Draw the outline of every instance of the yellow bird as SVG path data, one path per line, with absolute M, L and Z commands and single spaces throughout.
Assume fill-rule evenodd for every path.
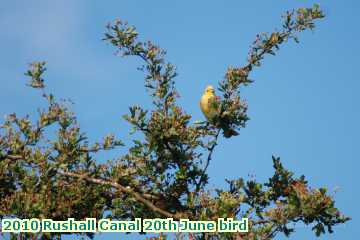
M 214 124 L 216 125 L 223 130 L 223 135 L 227 138 L 238 135 L 238 133 L 233 129 L 232 129 L 220 117 L 220 99 L 219 97 L 215 95 L 215 91 L 213 87 L 210 85 L 206 87 L 205 91 L 200 100 L 200 106 L 201 110 L 209 122 Z M 214 117 L 218 117 L 217 119 Z
M 208 86 L 207 86 L 204 93 L 201 98 L 200 103 L 200 107 L 203 113 L 207 119 L 208 121 L 212 121 L 214 117 L 218 114 L 219 114 L 219 105 L 217 102 L 218 100 L 215 94 L 215 92 L 214 88 L 210 85 Z

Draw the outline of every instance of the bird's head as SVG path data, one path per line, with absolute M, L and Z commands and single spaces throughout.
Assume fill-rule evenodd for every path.
M 214 90 L 213 86 L 209 85 L 210 86 L 207 86 L 205 90 L 205 94 L 209 94 L 214 95 L 215 94 L 215 90 Z

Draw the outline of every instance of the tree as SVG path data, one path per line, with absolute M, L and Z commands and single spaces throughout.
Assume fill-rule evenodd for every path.
M 335 225 L 347 222 L 349 218 L 341 214 L 325 188 L 310 188 L 304 176 L 297 177 L 290 171 L 284 168 L 278 157 L 272 156 L 275 173 L 266 183 L 260 183 L 253 179 L 246 181 L 242 178 L 227 181 L 229 189 L 218 189 L 213 192 L 206 188 L 209 178 L 207 171 L 222 130 L 227 128 L 239 131 L 247 125 L 247 105 L 241 97 L 240 88 L 253 82 L 249 77 L 250 73 L 259 66 L 266 55 L 274 55 L 281 45 L 291 39 L 298 42 L 297 33 L 316 27 L 314 21 L 325 17 L 319 7 L 315 5 L 311 8 L 304 8 L 286 12 L 283 18 L 282 31 L 258 34 L 252 45 L 246 64 L 241 67 L 229 67 L 218 88 L 222 95 L 219 101 L 219 115 L 210 122 L 192 122 L 191 117 L 177 103 L 178 93 L 175 87 L 176 67 L 165 60 L 165 51 L 150 42 L 140 42 L 135 28 L 120 20 L 108 25 L 104 40 L 116 47 L 118 55 L 139 57 L 144 63 L 140 69 L 145 73 L 145 87 L 152 99 L 153 108 L 147 111 L 140 106 L 131 106 L 124 119 L 132 125 L 132 133 L 139 132 L 143 136 L 133 141 L 126 154 L 113 161 L 98 163 L 95 155 L 100 151 L 107 151 L 124 146 L 123 142 L 110 135 L 105 136 L 102 141 L 90 144 L 78 125 L 75 114 L 70 111 L 66 101 L 59 101 L 51 94 L 46 92 L 43 75 L 46 70 L 46 62 L 33 62 L 26 74 L 30 79 L 28 86 L 39 90 L 47 103 L 47 109 L 38 109 L 37 121 L 31 121 L 29 116 L 20 117 L 13 113 L 8 116 L 0 130 L 0 217 L 39 218 L 50 218 L 56 220 L 64 220 L 68 218 L 83 219 L 87 217 L 122 219 L 168 217 L 176 219 L 185 218 L 196 220 L 212 220 L 229 217 L 235 218 L 248 217 L 250 229 L 249 233 L 199 233 L 192 236 L 197 239 L 273 239 L 279 232 L 289 236 L 294 230 L 292 223 L 300 222 L 312 226 L 317 236 L 327 231 L 331 234 Z M 40 236 L 46 239 L 57 238 L 56 234 L 40 233 L 35 235 L 21 234 L 22 238 L 36 238 Z M 47 129 L 56 129 L 52 135 Z M 87 232 L 88 237 L 94 236 Z

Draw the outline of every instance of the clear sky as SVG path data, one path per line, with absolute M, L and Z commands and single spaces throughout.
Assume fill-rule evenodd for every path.
M 139 104 L 149 107 L 149 99 L 143 87 L 142 73 L 135 69 L 141 63 L 136 58 L 124 59 L 114 56 L 114 48 L 101 41 L 107 23 L 116 18 L 121 18 L 136 26 L 143 40 L 150 39 L 168 51 L 168 59 L 178 67 L 177 87 L 180 92 L 180 104 L 197 120 L 204 119 L 198 107 L 199 98 L 207 84 L 215 85 L 222 79 L 228 65 L 238 66 L 245 63 L 249 46 L 258 32 L 268 32 L 281 27 L 281 16 L 286 10 L 303 6 L 311 6 L 315 1 L 238 1 L 234 0 L 220 1 L 164 1 L 91 1 L 79 0 L 47 1 L 43 0 L 29 1 L 8 0 L 1 3 L 0 10 L 0 90 L 0 117 L 15 111 L 21 115 L 28 113 L 34 114 L 42 101 L 36 92 L 24 86 L 27 79 L 23 74 L 29 62 L 36 60 L 48 60 L 47 83 L 49 90 L 59 97 L 72 99 L 75 103 L 73 109 L 77 114 L 82 130 L 88 133 L 90 140 L 96 140 L 110 132 L 126 140 L 129 127 L 120 117 L 128 111 L 128 105 Z M 326 186 L 332 191 L 338 188 L 335 198 L 338 208 L 354 219 L 342 226 L 336 227 L 334 235 L 326 235 L 318 239 L 353 239 L 360 234 L 359 189 L 360 114 L 359 75 L 360 1 L 318 1 L 327 17 L 319 22 L 315 33 L 307 32 L 300 35 L 300 45 L 290 41 L 279 51 L 277 56 L 266 58 L 262 67 L 255 70 L 251 77 L 257 81 L 243 91 L 243 96 L 248 100 L 250 121 L 239 137 L 228 140 L 221 139 L 209 170 L 211 178 L 210 188 L 225 186 L 224 179 L 255 174 L 257 179 L 265 180 L 273 174 L 271 155 L 280 156 L 284 164 L 298 175 L 305 174 L 311 185 L 315 187 Z M 292 240 L 316 239 L 310 229 L 299 225 Z M 101 234 L 96 239 L 114 239 L 115 234 Z M 117 154 L 101 155 L 100 162 Z M 124 239 L 145 239 L 134 234 Z M 277 239 L 286 239 L 282 236 Z

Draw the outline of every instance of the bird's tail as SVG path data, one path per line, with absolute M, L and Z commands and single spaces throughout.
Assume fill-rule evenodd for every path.
M 228 127 L 224 127 L 222 128 L 223 130 L 223 136 L 226 138 L 230 138 L 230 137 L 239 135 L 239 133 L 233 129 Z

